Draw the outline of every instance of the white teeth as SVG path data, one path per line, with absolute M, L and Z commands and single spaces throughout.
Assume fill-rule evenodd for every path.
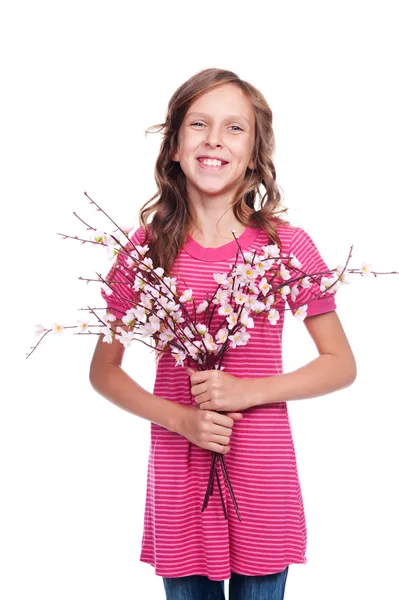
M 212 159 L 199 159 L 201 163 L 202 163 L 209 166 L 221 166 L 222 164 L 222 162 L 215 159 L 211 160 Z

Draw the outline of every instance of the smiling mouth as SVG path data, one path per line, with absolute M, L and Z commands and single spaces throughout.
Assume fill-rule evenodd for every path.
M 205 170 L 212 171 L 220 171 L 226 167 L 229 163 L 225 163 L 220 165 L 207 165 L 203 163 L 197 158 L 196 160 L 200 167 L 201 168 Z

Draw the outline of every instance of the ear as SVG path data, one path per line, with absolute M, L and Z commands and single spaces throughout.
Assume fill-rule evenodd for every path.
M 179 162 L 180 160 L 180 154 L 179 149 L 180 143 L 179 138 L 176 143 L 177 150 L 176 148 L 176 150 L 173 154 L 171 158 L 172 161 Z

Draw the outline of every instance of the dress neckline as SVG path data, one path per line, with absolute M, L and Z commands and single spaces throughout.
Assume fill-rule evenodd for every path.
M 227 259 L 236 255 L 238 248 L 236 240 L 234 239 L 224 245 L 214 248 L 208 248 L 203 246 L 195 240 L 189 235 L 188 235 L 183 248 L 186 253 L 193 257 L 203 261 L 209 262 L 223 260 Z M 248 226 L 241 235 L 237 237 L 237 239 L 243 251 L 247 250 L 247 249 L 257 237 L 263 229 L 256 227 L 252 227 Z

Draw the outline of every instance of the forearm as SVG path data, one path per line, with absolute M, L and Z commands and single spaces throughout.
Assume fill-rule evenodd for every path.
M 253 406 L 265 404 L 318 397 L 349 386 L 354 382 L 356 375 L 351 364 L 332 354 L 321 354 L 315 359 L 298 369 L 292 372 L 263 378 L 251 379 Z
M 181 413 L 182 406 L 170 400 L 154 395 L 143 388 L 128 375 L 122 368 L 117 365 L 110 364 L 99 374 L 90 374 L 90 382 L 93 388 L 101 395 L 119 407 L 135 415 L 146 419 L 171 431 L 176 432 Z

